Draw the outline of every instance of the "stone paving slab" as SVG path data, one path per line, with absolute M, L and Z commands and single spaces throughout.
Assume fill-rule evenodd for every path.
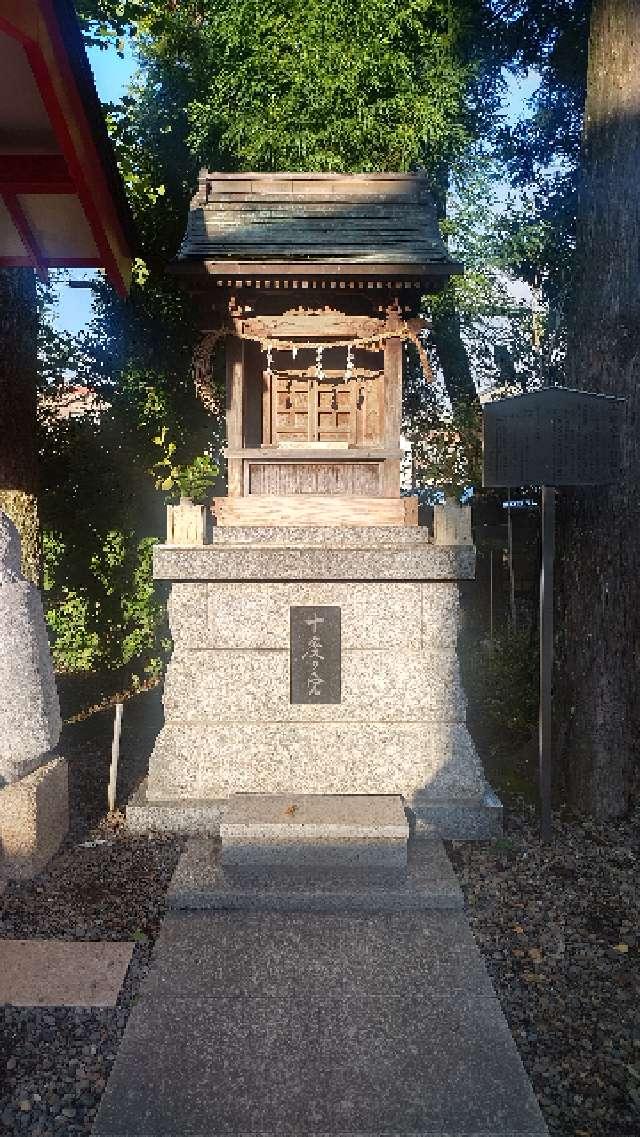
M 493 989 L 464 914 L 453 912 L 343 915 L 292 913 L 285 918 L 273 913 L 231 912 L 175 912 L 166 917 L 143 992 L 144 996 L 219 997 L 234 993 L 287 999 L 303 992 L 315 1000 L 332 999 L 338 991 L 344 997 L 384 995 L 408 999 L 465 992 L 468 996 L 493 998 Z
M 134 943 L 116 942 L 78 942 L 47 940 L 18 940 L 0 939 L 0 1003 L 16 1006 L 50 1006 L 115 1007 L 132 955 Z
M 407 873 L 372 869 L 291 869 L 279 866 L 265 870 L 222 866 L 220 858 L 220 846 L 214 840 L 192 839 L 179 861 L 167 894 L 167 907 L 175 909 L 214 909 L 223 910 L 246 909 L 287 912 L 298 911 L 403 911 L 449 909 L 460 910 L 463 906 L 462 893 L 441 841 L 416 841 L 409 844 Z
M 94 1128 L 93 1137 L 203 1137 L 247 1133 L 267 1135 L 369 1134 L 469 1137 L 544 1136 L 547 1130 L 496 998 L 448 995 L 411 999 L 385 995 L 310 999 L 303 994 L 289 999 L 256 997 L 143 999 L 133 1010 Z

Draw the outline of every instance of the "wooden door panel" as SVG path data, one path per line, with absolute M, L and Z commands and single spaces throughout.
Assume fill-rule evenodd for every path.
M 383 385 L 381 377 L 345 381 L 308 379 L 289 375 L 278 375 L 264 380 L 263 425 L 263 445 L 277 445 L 278 440 L 346 441 L 352 446 L 377 444 L 381 442 Z
M 274 440 L 277 444 L 278 439 L 284 439 L 307 440 L 309 432 L 309 407 L 308 386 L 307 381 L 290 377 L 277 376 L 273 385 L 273 394 L 275 401 L 275 414 L 274 419 L 276 436 Z

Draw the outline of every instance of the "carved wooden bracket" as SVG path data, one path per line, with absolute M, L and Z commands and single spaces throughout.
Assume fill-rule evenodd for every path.
M 263 349 L 270 347 L 285 350 L 308 348 L 357 347 L 381 350 L 386 339 L 397 338 L 412 342 L 417 350 L 426 380 L 431 382 L 432 374 L 430 362 L 420 336 L 428 325 L 426 320 L 418 318 L 404 320 L 397 304 L 389 307 L 384 318 L 352 316 L 328 307 L 322 310 L 294 309 L 281 315 L 246 317 L 237 306 L 231 307 L 229 322 L 204 334 L 194 354 L 193 369 L 196 392 L 207 409 L 214 414 L 223 413 L 223 405 L 212 378 L 212 358 L 217 344 L 228 335 L 260 343 Z

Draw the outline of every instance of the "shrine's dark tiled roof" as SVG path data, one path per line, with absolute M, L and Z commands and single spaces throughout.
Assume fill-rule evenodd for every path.
M 394 174 L 339 175 L 335 174 L 221 174 L 202 170 L 197 193 L 192 200 L 187 227 L 175 271 L 193 271 L 198 264 L 217 267 L 246 266 L 305 265 L 329 272 L 350 267 L 364 273 L 377 267 L 396 274 L 406 270 L 413 275 L 433 271 L 444 277 L 461 270 L 450 258 L 439 232 L 434 205 L 423 175 Z

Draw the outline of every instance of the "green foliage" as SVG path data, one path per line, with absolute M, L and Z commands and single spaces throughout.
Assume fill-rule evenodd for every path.
M 214 162 L 219 169 L 357 170 L 406 169 L 416 161 L 433 170 L 452 161 L 494 109 L 494 90 L 498 70 L 488 5 L 476 0 L 409 0 L 400 6 L 388 0 L 275 0 L 239 0 L 234 5 L 218 0 L 188 0 L 176 6 L 151 0 L 144 4 L 96 3 L 84 1 L 77 5 L 93 36 L 122 34 L 125 15 L 132 21 L 148 81 L 124 116 L 115 112 L 113 122 L 127 118 L 132 131 L 146 123 L 160 144 L 159 161 L 166 166 L 165 145 L 190 153 L 198 163 Z M 168 185 L 171 179 L 153 175 L 152 183 Z M 130 152 L 133 134 L 119 139 Z M 146 162 L 148 146 L 138 155 Z
M 45 566 L 44 589 L 46 620 L 52 636 L 52 653 L 55 666 L 59 671 L 87 671 L 122 668 L 134 664 L 134 672 L 148 677 L 161 674 L 169 644 L 164 607 L 153 585 L 151 558 L 154 538 L 147 538 L 137 543 L 133 534 L 114 530 L 106 533 L 102 546 L 91 558 L 83 583 L 71 588 L 64 573 L 67 550 L 60 534 L 44 531 L 44 556 Z
M 52 657 L 57 670 L 68 671 L 83 671 L 92 670 L 97 666 L 100 652 L 100 640 L 97 631 L 91 628 L 89 604 L 86 596 L 68 587 L 60 578 L 60 566 L 64 552 L 64 546 L 60 536 L 45 530 L 43 534 L 43 583 L 46 621 L 52 636 Z
M 140 660 L 143 664 L 144 674 L 148 677 L 157 677 L 162 673 L 170 645 L 165 606 L 153 581 L 152 568 L 153 545 L 157 542 L 155 538 L 147 537 L 137 544 L 137 558 L 131 575 L 129 588 L 123 590 L 122 597 L 123 631 L 122 652 L 123 665 Z
M 55 382 L 51 372 L 48 383 L 43 376 L 39 439 L 41 486 L 40 506 L 45 540 L 45 604 L 56 666 L 63 670 L 89 670 L 126 667 L 141 674 L 160 668 L 167 636 L 162 598 L 153 586 L 149 546 L 155 535 L 164 533 L 164 508 L 145 469 L 152 451 L 147 439 L 155 425 L 154 414 L 167 414 L 165 405 L 153 386 L 142 392 L 137 385 L 132 399 L 125 382 L 119 390 L 105 383 L 100 388 L 103 404 L 97 413 L 68 418 L 59 417 L 57 396 L 66 390 L 63 381 Z M 44 318 L 41 351 L 49 353 L 56 345 L 52 323 Z M 69 341 L 63 340 L 58 358 L 59 362 Z M 71 348 L 78 356 L 81 350 L 76 342 Z M 111 404 L 104 398 L 111 393 Z
M 204 502 L 208 491 L 214 483 L 218 474 L 218 468 L 212 460 L 210 455 L 199 455 L 178 473 L 177 482 L 182 495 L 190 498 L 197 503 Z
M 498 149 L 504 158 L 512 181 L 519 192 L 504 217 L 504 260 L 528 280 L 541 283 L 546 301 L 562 316 L 572 279 L 572 264 L 586 76 L 590 0 L 527 0 L 505 5 L 505 44 L 513 68 L 523 73 L 530 69 L 540 76 L 540 85 L 530 101 L 529 112 L 514 125 L 498 133 Z
M 153 442 L 160 448 L 162 456 L 152 467 L 156 488 L 168 493 L 170 500 L 174 500 L 178 489 L 182 496 L 190 497 L 195 503 L 204 503 L 209 489 L 215 482 L 219 471 L 210 454 L 197 455 L 191 462 L 183 466 L 175 465 L 176 444 L 168 438 L 168 428 L 164 426 Z
M 450 158 L 469 138 L 464 96 L 472 75 L 472 63 L 460 59 L 466 30 L 462 9 L 446 0 L 412 0 L 399 6 L 386 0 L 356 0 L 348 6 L 340 0 L 250 1 L 233 5 L 211 4 L 201 32 L 201 51 L 210 76 L 208 87 L 188 108 L 190 147 L 202 157 L 216 149 L 226 163 L 242 168 L 345 170 L 406 169 L 416 159 L 433 167 Z
M 414 440 L 414 467 L 417 486 L 440 490 L 446 495 L 460 499 L 466 489 L 481 483 L 481 412 L 477 404 L 459 401 L 452 409 L 442 406 L 436 423 L 433 428 Z

